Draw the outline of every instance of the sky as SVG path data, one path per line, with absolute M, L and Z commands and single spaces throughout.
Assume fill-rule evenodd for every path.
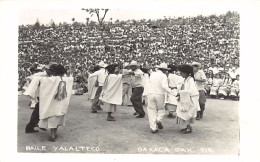
M 231 7 L 225 7 L 217 8 L 219 7 L 211 8 L 203 8 L 205 9 L 198 8 L 188 9 L 184 8 L 180 9 L 176 7 L 172 9 L 166 8 L 167 9 L 161 8 L 156 8 L 158 9 L 150 8 L 147 9 L 145 8 L 129 9 L 113 8 L 108 11 L 104 21 L 109 21 L 111 17 L 113 21 L 118 20 L 141 19 L 155 19 L 164 18 L 164 16 L 169 17 L 180 17 L 185 16 L 183 17 L 202 15 L 210 15 L 214 14 L 218 15 L 223 14 L 230 10 L 232 11 L 236 11 L 236 9 Z M 38 18 L 39 22 L 45 24 L 49 23 L 52 19 L 55 23 L 64 22 L 71 23 L 73 18 L 79 22 L 86 22 L 86 17 L 90 17 L 85 11 L 80 8 L 47 8 L 41 9 L 30 8 L 26 9 L 19 9 L 19 25 L 24 24 L 34 24 Z M 90 20 L 97 21 L 95 14 Z

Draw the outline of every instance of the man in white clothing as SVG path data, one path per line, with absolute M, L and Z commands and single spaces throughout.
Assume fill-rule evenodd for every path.
M 93 113 L 97 113 L 97 110 L 101 110 L 101 108 L 98 104 L 99 99 L 102 89 L 103 85 L 105 81 L 106 75 L 107 77 L 107 73 L 105 69 L 106 65 L 107 66 L 102 60 L 98 65 L 100 68 L 101 69 L 97 71 L 92 74 L 89 75 L 89 78 L 96 77 L 97 77 L 98 85 L 97 85 L 98 87 L 96 91 L 96 92 L 91 108 L 91 112 Z
M 158 131 L 158 129 L 156 128 L 163 129 L 162 123 L 161 122 L 165 113 L 164 103 L 165 99 L 165 92 L 170 93 L 174 95 L 170 88 L 169 89 L 166 73 L 169 68 L 167 68 L 167 64 L 165 63 L 161 63 L 160 66 L 157 66 L 158 70 L 150 75 L 150 91 L 148 95 L 148 104 L 147 108 L 149 123 L 150 123 L 150 127 L 152 131 L 152 133 L 157 133 Z

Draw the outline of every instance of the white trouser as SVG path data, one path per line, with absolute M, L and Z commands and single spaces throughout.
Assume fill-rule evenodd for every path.
M 151 94 L 149 94 L 148 97 L 148 104 L 147 109 L 148 117 L 150 125 L 150 128 L 153 130 L 157 130 L 157 122 L 162 121 L 163 117 L 165 114 L 165 110 L 164 105 L 165 95 Z

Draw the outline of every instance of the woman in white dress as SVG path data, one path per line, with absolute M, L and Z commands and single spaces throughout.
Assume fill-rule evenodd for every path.
M 176 124 L 184 125 L 187 127 L 186 128 L 180 130 L 184 133 L 187 134 L 192 132 L 192 129 L 191 124 L 193 124 L 197 115 L 197 112 L 199 104 L 199 92 L 196 87 L 194 79 L 193 67 L 189 65 L 180 65 L 178 68 L 182 77 L 185 78 L 178 95 L 177 112 Z
M 232 82 L 232 79 L 231 79 L 229 74 L 227 73 L 223 73 L 221 79 L 222 77 L 222 81 L 219 86 L 218 95 L 220 99 L 224 100 L 229 94 Z
M 220 77 L 220 74 L 218 73 L 216 74 L 215 74 L 213 79 L 212 84 L 210 91 L 210 97 L 216 98 L 218 94 L 218 89 L 220 84 L 222 80 Z
M 113 64 L 106 67 L 108 74 L 106 77 L 101 94 L 99 99 L 102 103 L 102 105 L 103 111 L 108 113 L 107 117 L 107 121 L 115 121 L 115 119 L 112 115 L 116 110 L 116 105 L 121 105 L 122 103 L 123 84 L 122 78 L 126 75 L 118 74 L 117 75 L 115 71 L 117 66 L 118 65 Z
M 61 65 L 52 65 L 50 70 L 54 72 L 52 77 L 42 77 L 36 78 L 35 82 L 28 88 L 27 94 L 34 98 L 37 90 L 39 90 L 39 96 L 41 101 L 39 107 L 39 118 L 40 120 L 38 124 L 40 128 L 45 128 L 45 129 L 49 128 L 51 132 L 51 136 L 49 137 L 49 141 L 55 142 L 57 135 L 57 130 L 59 126 L 65 126 L 65 115 L 66 115 L 72 91 L 73 81 L 73 77 L 62 77 L 66 72 L 65 68 Z

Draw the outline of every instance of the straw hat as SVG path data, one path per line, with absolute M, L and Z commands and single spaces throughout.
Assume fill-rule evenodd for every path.
M 201 63 L 197 62 L 194 62 L 190 65 L 193 66 L 199 66 L 197 67 L 201 68 Z
M 132 60 L 130 64 L 128 65 L 131 66 L 139 66 L 139 63 L 138 65 L 137 61 Z
M 123 68 L 129 67 L 129 63 L 125 62 L 123 65 Z
M 156 66 L 156 68 L 168 70 L 170 70 L 170 68 L 167 68 L 167 64 L 166 63 L 162 63 L 158 66 Z

